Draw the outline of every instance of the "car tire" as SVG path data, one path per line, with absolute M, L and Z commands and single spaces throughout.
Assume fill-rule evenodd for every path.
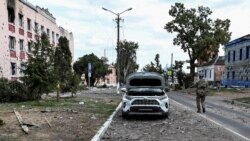
M 123 112 L 122 110 L 122 118 L 127 119 L 128 119 L 129 115 L 128 112 Z
M 168 118 L 169 116 L 169 112 L 163 112 L 162 115 L 163 118 Z

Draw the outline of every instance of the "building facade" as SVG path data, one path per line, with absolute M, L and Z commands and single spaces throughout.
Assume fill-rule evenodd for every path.
M 59 27 L 56 23 L 56 18 L 46 9 L 33 5 L 26 0 L 1 0 L 0 3 L 0 77 L 4 77 L 11 80 L 15 80 L 19 77 L 23 75 L 20 70 L 24 67 L 23 63 L 27 61 L 28 53 L 30 53 L 32 48 L 33 43 L 36 41 L 36 37 L 40 35 L 44 32 L 48 35 L 50 42 L 53 47 L 57 47 L 58 39 L 62 36 L 67 37 L 72 55 L 72 59 L 74 56 L 74 39 L 73 34 L 62 27 Z
M 223 77 L 222 84 L 226 87 L 235 87 L 233 86 L 241 87 L 250 88 L 250 79 L 249 81 L 250 75 L 250 34 L 244 36 L 234 40 L 228 43 L 225 47 L 225 72 Z
M 220 83 L 223 77 L 224 70 L 225 66 L 225 57 L 223 56 L 218 56 L 204 64 L 197 67 L 197 70 L 198 74 L 203 74 L 205 79 L 208 81 L 209 85 L 216 85 Z
M 108 86 L 117 86 L 117 81 L 116 70 L 114 64 L 110 64 L 108 67 L 108 71 L 111 72 L 105 76 L 105 79 L 101 79 L 99 80 L 97 85 L 102 85 L 106 84 Z

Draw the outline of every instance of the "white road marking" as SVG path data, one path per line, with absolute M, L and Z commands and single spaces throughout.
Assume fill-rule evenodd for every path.
M 231 129 L 226 127 L 219 123 L 209 118 L 205 115 L 196 113 L 198 115 L 216 124 L 217 124 L 217 125 L 222 127 L 230 132 L 231 132 L 244 139 L 250 141 L 250 139 L 249 138 L 244 136 L 245 135 L 242 135 L 239 133 Z M 179 105 L 190 111 L 192 111 L 194 110 L 190 108 L 172 99 L 171 98 L 172 102 L 174 102 Z

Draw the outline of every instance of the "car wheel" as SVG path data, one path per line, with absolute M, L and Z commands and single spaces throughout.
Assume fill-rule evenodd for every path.
M 165 112 L 163 113 L 162 114 L 163 119 L 164 118 L 168 118 L 169 116 L 169 112 Z
M 128 112 L 123 112 L 122 110 L 122 118 L 127 119 L 128 119 L 128 116 L 129 118 Z

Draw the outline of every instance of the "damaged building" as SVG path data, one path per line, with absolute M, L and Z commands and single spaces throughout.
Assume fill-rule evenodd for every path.
M 48 9 L 42 8 L 38 6 L 34 6 L 26 0 L 1 0 L 0 3 L 0 49 L 0 77 L 4 77 L 10 80 L 15 80 L 23 75 L 21 71 L 24 66 L 24 62 L 26 62 L 28 58 L 28 54 L 31 52 L 33 44 L 36 40 L 36 37 L 40 36 L 42 33 L 46 33 L 48 36 L 52 47 L 57 47 L 58 39 L 62 36 L 66 37 L 69 41 L 69 46 L 72 54 L 72 58 L 74 58 L 73 49 L 74 51 L 74 42 L 73 33 L 68 31 L 62 27 L 58 26 L 56 23 L 56 18 L 50 13 Z
M 244 36 L 234 40 L 225 45 L 225 69 L 223 79 L 221 82 L 223 86 L 228 87 L 239 87 L 250 88 L 250 80 L 249 82 L 250 74 L 250 34 Z

